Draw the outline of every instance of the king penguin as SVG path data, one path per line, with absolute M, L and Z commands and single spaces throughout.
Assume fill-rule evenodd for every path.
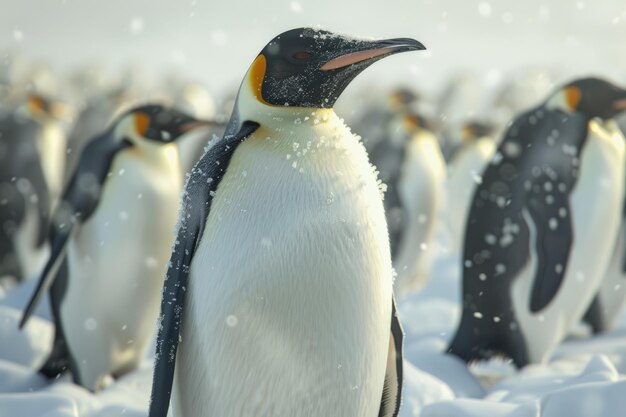
M 143 358 L 153 333 L 159 308 L 160 292 L 173 239 L 179 198 L 182 187 L 181 169 L 175 141 L 190 128 L 198 124 L 196 120 L 172 109 L 154 105 L 145 105 L 131 110 L 124 114 L 103 134 L 88 143 L 83 151 L 74 174 L 53 217 L 50 238 L 51 254 L 20 323 L 20 328 L 25 325 L 43 294 L 49 289 L 53 315 L 56 326 L 55 342 L 51 354 L 39 372 L 49 377 L 54 377 L 69 367 L 76 383 L 94 391 L 102 387 L 107 375 L 119 376 L 135 368 Z
M 543 104 L 519 116 L 508 129 L 494 157 L 482 176 L 482 182 L 475 192 L 467 222 L 463 255 L 462 319 L 448 351 L 466 360 L 486 359 L 496 354 L 506 355 L 519 367 L 532 363 L 545 362 L 573 325 L 581 319 L 599 286 L 612 252 L 619 228 L 624 194 L 624 138 L 608 126 L 615 115 L 626 110 L 626 91 L 604 80 L 584 77 L 569 83 L 556 90 Z
M 395 312 L 392 289 L 392 267 L 381 190 L 362 143 L 332 110 L 343 89 L 363 70 L 379 59 L 401 52 L 425 49 L 413 39 L 365 40 L 309 28 L 299 28 L 278 35 L 256 56 L 240 87 L 235 108 L 224 137 L 209 149 L 196 165 L 186 184 L 176 239 L 164 287 L 149 417 L 166 416 L 172 391 L 172 408 L 175 416 L 303 416 L 396 416 L 399 408 L 402 379 L 402 331 Z
M 429 276 L 433 250 L 433 243 L 440 212 L 445 202 L 445 189 L 446 167 L 437 138 L 427 127 L 422 118 L 414 114 L 408 113 L 394 119 L 391 125 L 390 141 L 395 141 L 397 136 L 403 143 L 403 157 L 400 164 L 397 181 L 393 186 L 397 194 L 396 198 L 401 207 L 403 221 L 399 226 L 400 234 L 396 253 L 392 257 L 397 276 L 395 283 L 396 294 L 403 295 L 424 285 Z M 390 197 L 389 188 L 384 201 Z

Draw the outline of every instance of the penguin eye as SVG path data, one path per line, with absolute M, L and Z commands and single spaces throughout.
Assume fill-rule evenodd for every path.
M 303 61 L 307 61 L 311 59 L 312 58 L 312 54 L 309 52 L 304 51 L 300 51 L 293 54 L 292 57 L 297 60 Z

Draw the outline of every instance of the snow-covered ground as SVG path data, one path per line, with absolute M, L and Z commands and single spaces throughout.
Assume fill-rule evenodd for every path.
M 607 417 L 626 415 L 626 316 L 621 316 L 616 329 L 602 336 L 588 337 L 583 329 L 578 329 L 559 349 L 547 365 L 534 365 L 517 372 L 509 363 L 494 361 L 469 367 L 458 359 L 442 353 L 452 336 L 460 313 L 458 300 L 459 294 L 458 254 L 445 252 L 447 237 L 443 230 L 439 235 L 439 243 L 431 249 L 435 252 L 432 277 L 424 289 L 399 300 L 399 309 L 405 330 L 405 380 L 404 401 L 400 416 L 443 417 Z M 113 381 L 100 393 L 95 395 L 73 384 L 67 376 L 51 383 L 33 372 L 43 360 L 53 335 L 48 306 L 43 304 L 23 332 L 17 330 L 18 320 L 34 284 L 32 280 L 7 292 L 0 289 L 0 417 L 87 417 L 146 416 L 151 382 L 151 358 L 147 358 L 140 369 L 117 381 Z

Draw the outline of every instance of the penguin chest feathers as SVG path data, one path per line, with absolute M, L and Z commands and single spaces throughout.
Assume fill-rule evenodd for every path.
M 177 362 L 179 407 L 185 407 L 185 398 L 201 398 L 206 408 L 216 415 L 366 415 L 378 407 L 383 384 L 388 346 L 392 283 L 391 266 L 385 218 L 377 180 L 363 147 L 331 110 L 323 110 L 316 114 L 264 124 L 238 147 L 214 196 L 204 232 L 192 263 L 183 334 Z M 241 395 L 252 400 L 241 411 Z M 322 395 L 325 401 L 310 401 Z M 192 415 L 195 410 L 182 410 Z

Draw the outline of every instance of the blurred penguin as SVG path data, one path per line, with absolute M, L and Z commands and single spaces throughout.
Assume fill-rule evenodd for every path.
M 385 142 L 388 133 L 389 125 L 396 115 L 403 114 L 410 109 L 413 104 L 419 100 L 418 94 L 408 87 L 397 87 L 386 97 L 384 93 L 380 93 L 375 97 L 366 96 L 356 100 L 368 103 L 361 115 L 357 116 L 354 124 L 354 131 L 361 135 L 366 149 L 371 152 L 375 149 L 379 148 L 381 142 Z M 358 106 L 358 103 L 354 103 L 353 106 Z
M 144 357 L 153 333 L 167 261 L 174 238 L 174 230 L 182 181 L 177 150 L 174 142 L 196 126 L 197 120 L 175 110 L 156 105 L 145 105 L 126 112 L 106 131 L 85 147 L 76 170 L 64 193 L 63 202 L 55 213 L 50 233 L 51 253 L 42 273 L 37 287 L 25 311 L 19 327 L 24 326 L 43 295 L 49 290 L 56 331 L 53 349 L 40 372 L 51 379 L 69 368 L 76 383 L 94 391 L 103 387 L 107 375 L 118 377 L 136 368 Z
M 447 192 L 447 216 L 451 237 L 452 249 L 459 251 L 462 245 L 466 219 L 476 186 L 481 182 L 481 176 L 484 169 L 495 153 L 497 145 L 492 135 L 492 126 L 486 123 L 478 121 L 471 121 L 464 123 L 461 130 L 462 144 L 453 155 L 448 165 Z
M 20 281 L 36 273 L 43 264 L 45 253 L 45 240 L 49 222 L 50 202 L 46 180 L 42 168 L 38 143 L 41 127 L 35 121 L 12 114 L 0 116 L 0 282 L 7 284 Z
M 436 136 L 428 129 L 424 119 L 414 114 L 408 114 L 395 118 L 391 125 L 390 142 L 400 142 L 404 144 L 400 170 L 396 183 L 391 189 L 398 194 L 391 199 L 397 199 L 400 205 L 402 222 L 400 223 L 398 242 L 393 245 L 397 248 L 393 259 L 397 277 L 395 282 L 397 294 L 401 295 L 421 287 L 429 276 L 436 226 L 445 197 L 446 166 Z
M 65 133 L 61 127 L 60 122 L 64 109 L 59 103 L 53 102 L 39 95 L 30 94 L 25 101 L 16 111 L 18 116 L 32 120 L 39 125 L 37 140 L 36 142 L 40 157 L 42 169 L 45 177 L 49 193 L 52 209 L 56 204 L 60 196 L 62 190 L 66 156 L 66 138 Z

